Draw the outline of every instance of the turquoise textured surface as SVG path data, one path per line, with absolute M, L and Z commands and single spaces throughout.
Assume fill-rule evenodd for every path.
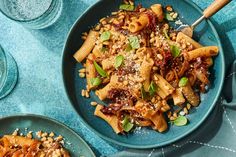
M 62 15 L 54 25 L 48 28 L 41 30 L 33 30 L 27 29 L 11 20 L 0 14 L 0 42 L 3 48 L 11 53 L 17 62 L 19 70 L 19 78 L 17 86 L 9 96 L 0 101 L 0 116 L 14 115 L 20 113 L 31 113 L 45 115 L 56 119 L 64 123 L 76 131 L 90 145 L 97 156 L 111 154 L 124 149 L 117 146 L 106 142 L 85 127 L 81 122 L 77 115 L 73 110 L 64 92 L 61 75 L 61 58 L 62 50 L 66 36 L 70 28 L 77 18 L 81 15 L 84 10 L 95 2 L 95 0 L 68 0 L 65 1 Z M 218 32 L 221 38 L 227 59 L 226 65 L 229 66 L 233 59 L 236 48 L 236 42 L 232 42 L 236 40 L 236 17 L 235 13 L 236 3 L 234 0 L 230 5 L 224 8 L 222 12 L 216 14 L 213 19 Z M 201 0 L 192 0 L 202 8 L 204 8 L 212 2 L 212 0 L 207 1 Z M 206 149 L 206 153 L 213 153 L 214 151 L 210 152 Z M 233 114 L 228 115 L 234 118 Z M 195 151 L 198 151 L 197 147 Z

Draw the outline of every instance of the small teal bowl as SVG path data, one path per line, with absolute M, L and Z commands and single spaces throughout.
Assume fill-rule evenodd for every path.
M 78 74 L 78 69 L 82 68 L 82 65 L 74 60 L 73 55 L 80 47 L 82 45 L 81 34 L 88 31 L 90 27 L 95 25 L 101 18 L 111 14 L 111 12 L 119 10 L 118 8 L 122 1 L 120 0 L 103 0 L 98 2 L 87 10 L 76 22 L 73 26 L 69 34 L 64 48 L 64 52 L 62 60 L 62 73 L 66 92 L 74 108 L 82 120 L 90 129 L 103 138 L 109 141 L 126 147 L 143 149 L 146 148 L 152 148 L 167 145 L 179 140 L 192 132 L 201 125 L 215 106 L 221 92 L 225 74 L 225 64 L 222 46 L 218 35 L 210 20 L 204 21 L 195 29 L 194 38 L 203 45 L 215 45 L 219 47 L 220 52 L 218 56 L 214 58 L 214 65 L 211 69 L 211 78 L 210 76 L 211 83 L 209 91 L 205 94 L 201 94 L 201 104 L 193 110 L 191 110 L 189 115 L 187 116 L 189 120 L 189 124 L 181 127 L 173 126 L 169 125 L 168 132 L 160 133 L 148 128 L 144 128 L 127 135 L 127 136 L 115 134 L 110 126 L 103 120 L 93 115 L 94 109 L 90 104 L 91 101 L 99 101 L 95 94 L 93 92 L 90 98 L 86 99 L 81 96 L 81 90 L 85 89 L 86 83 L 85 79 L 81 79 Z M 172 5 L 175 10 L 179 13 L 182 22 L 189 24 L 193 23 L 196 19 L 202 15 L 202 10 L 191 1 L 183 0 L 179 1 L 173 0 L 147 0 L 149 1 L 136 0 L 136 3 L 141 3 L 145 8 L 155 3 L 160 3 L 164 5 Z
M 90 148 L 83 139 L 72 130 L 63 124 L 53 119 L 46 117 L 38 115 L 28 114 L 20 114 L 22 115 L 17 115 L 0 118 L 0 138 L 4 135 L 8 135 L 13 133 L 15 129 L 19 128 L 19 133 L 26 135 L 29 131 L 33 131 L 33 135 L 36 139 L 36 132 L 41 131 L 51 133 L 49 132 L 54 132 L 55 136 L 62 135 L 64 139 L 64 146 L 70 153 L 71 157 L 82 157 L 80 156 L 89 157 L 95 157 L 95 155 Z

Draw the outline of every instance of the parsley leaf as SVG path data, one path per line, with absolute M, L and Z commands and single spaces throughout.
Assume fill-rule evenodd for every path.
M 179 126 L 183 126 L 187 124 L 188 120 L 185 116 L 180 116 L 178 117 L 173 121 L 174 125 Z
M 145 90 L 143 86 L 142 85 L 141 91 L 141 95 L 143 100 L 147 99 L 148 98 L 148 94 Z
M 97 64 L 95 60 L 94 62 L 94 66 L 97 72 L 103 77 L 107 77 L 107 75 L 106 71 L 103 70 L 102 67 Z
M 132 11 L 136 8 L 135 7 L 134 5 L 125 4 L 121 4 L 119 7 L 120 10 Z
M 139 40 L 137 36 L 132 36 L 128 38 L 129 42 L 130 46 L 131 44 L 132 49 L 139 49 L 140 47 L 140 45 Z
M 157 85 L 152 81 L 150 84 L 149 89 L 150 96 L 153 96 L 156 92 L 158 89 Z
M 183 87 L 187 85 L 188 81 L 188 78 L 186 77 L 182 77 L 180 80 L 178 85 L 180 86 L 178 87 Z
M 179 56 L 181 51 L 180 51 L 179 47 L 175 45 L 171 45 L 170 47 L 172 56 L 176 58 L 177 57 Z
M 116 56 L 115 60 L 115 64 L 114 65 L 116 69 L 121 66 L 124 60 L 124 56 L 120 55 Z
M 110 39 L 111 33 L 108 31 L 106 31 L 102 33 L 100 37 L 101 41 L 106 41 Z
M 101 84 L 102 80 L 98 77 L 94 78 L 91 78 L 90 81 L 92 85 L 93 86 L 97 86 Z
M 133 128 L 134 124 L 130 122 L 128 116 L 125 116 L 124 120 L 122 122 L 122 127 L 126 133 L 127 132 L 128 132 Z

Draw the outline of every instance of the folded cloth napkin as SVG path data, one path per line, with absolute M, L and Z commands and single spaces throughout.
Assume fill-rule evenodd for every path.
M 130 149 L 108 156 L 109 157 L 169 157 L 167 156 L 175 157 L 179 156 L 188 157 L 200 157 L 198 156 L 207 157 L 231 157 L 236 156 L 236 109 L 232 107 L 227 107 L 227 102 L 221 97 L 216 106 L 214 110 L 203 124 L 199 128 L 189 135 L 181 140 L 164 147 L 160 148 L 140 150 Z M 227 93 L 228 98 L 230 94 L 230 99 L 233 100 L 230 104 L 232 105 L 236 105 L 236 102 L 232 102 L 236 100 L 236 73 L 235 75 L 236 69 L 236 61 L 234 61 L 230 72 L 227 76 L 225 80 L 227 86 L 223 90 L 223 94 Z

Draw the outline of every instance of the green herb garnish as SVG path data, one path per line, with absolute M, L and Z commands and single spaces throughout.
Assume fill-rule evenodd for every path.
M 143 86 L 142 85 L 141 92 L 141 96 L 143 100 L 144 98 L 144 100 L 148 98 L 148 94 L 145 90 Z
M 134 124 L 130 122 L 128 116 L 125 116 L 124 120 L 122 122 L 122 127 L 126 133 L 127 132 L 128 132 L 133 128 Z
M 173 122 L 174 125 L 179 126 L 183 126 L 187 124 L 188 120 L 185 116 L 180 116 L 176 118 Z
M 179 56 L 181 51 L 180 51 L 179 47 L 175 45 L 171 45 L 170 47 L 172 56 L 175 58 Z
M 102 80 L 98 77 L 94 78 L 91 78 L 90 81 L 92 85 L 93 86 L 97 86 L 101 84 Z
M 169 21 L 174 21 L 173 17 L 170 17 L 172 16 L 168 13 L 165 13 L 164 18 Z
M 126 47 L 125 51 L 128 52 L 132 50 L 132 48 L 130 44 L 127 44 Z
M 114 65 L 116 69 L 121 66 L 124 60 L 124 56 L 120 55 L 116 56 L 115 60 L 115 64 Z
M 168 34 L 166 29 L 164 29 L 163 32 L 166 39 L 170 40 L 170 38 Z
M 156 92 L 158 89 L 157 85 L 152 81 L 150 84 L 149 88 L 149 92 L 150 96 L 153 96 Z
M 102 33 L 100 37 L 101 41 L 106 41 L 110 39 L 111 33 L 108 31 L 106 31 Z
M 140 47 L 140 45 L 139 40 L 137 36 L 132 36 L 128 38 L 129 42 L 130 46 L 131 44 L 132 49 L 139 49 Z
M 186 77 L 182 77 L 180 80 L 178 85 L 180 86 L 178 87 L 183 87 L 187 85 L 188 81 L 188 78 Z
M 121 4 L 119 7 L 120 10 L 132 11 L 136 8 L 135 7 L 134 5 L 125 4 Z
M 107 75 L 106 71 L 103 70 L 102 67 L 97 64 L 95 60 L 94 62 L 94 66 L 97 72 L 103 77 L 107 77 Z

